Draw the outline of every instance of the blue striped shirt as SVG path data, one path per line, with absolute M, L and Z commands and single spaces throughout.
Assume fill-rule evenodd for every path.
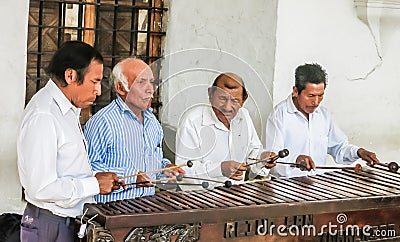
M 89 119 L 85 126 L 84 133 L 88 143 L 88 153 L 92 168 L 96 172 L 115 172 L 119 177 L 132 175 L 138 173 L 139 171 L 144 172 L 156 170 L 164 167 L 171 162 L 163 158 L 162 147 L 163 132 L 160 124 L 149 107 L 143 114 L 144 118 L 144 123 L 142 124 L 137 117 L 127 106 L 122 99 L 119 97 L 102 109 Z M 95 201 L 104 203 L 112 201 L 151 195 L 155 193 L 155 187 L 148 187 L 138 188 L 129 185 L 127 190 L 120 189 L 106 195 L 95 195 Z M 147 175 L 151 180 L 158 179 L 163 175 L 160 173 L 152 173 Z M 126 183 L 135 183 L 136 177 L 124 178 Z

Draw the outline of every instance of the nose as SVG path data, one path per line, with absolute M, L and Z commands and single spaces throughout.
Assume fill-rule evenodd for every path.
M 149 82 L 146 89 L 147 92 L 153 94 L 154 92 L 154 84 L 151 82 Z
M 312 101 L 312 105 L 314 106 L 318 106 L 322 100 L 322 98 L 318 96 L 315 96 L 313 100 Z
M 97 82 L 94 87 L 94 92 L 96 96 L 100 96 L 101 94 L 101 82 Z
M 231 112 L 233 109 L 233 104 L 231 100 L 229 98 L 223 105 L 224 110 L 227 112 Z

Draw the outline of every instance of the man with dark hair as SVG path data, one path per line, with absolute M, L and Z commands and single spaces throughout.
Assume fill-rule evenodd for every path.
M 78 41 L 70 41 L 63 44 L 56 52 L 52 58 L 47 70 L 51 78 L 43 88 L 32 97 L 25 110 L 17 142 L 18 156 L 18 168 L 21 183 L 25 190 L 26 208 L 22 217 L 21 226 L 21 241 L 53 241 L 62 242 L 73 241 L 74 218 L 82 213 L 84 203 L 94 202 L 93 196 L 99 193 L 106 194 L 126 184 L 113 172 L 100 172 L 93 175 L 86 151 L 86 143 L 79 122 L 80 109 L 90 106 L 101 92 L 101 81 L 103 77 L 103 59 L 99 52 L 89 45 Z
M 370 165 L 375 163 L 379 163 L 379 161 L 374 153 L 350 144 L 345 134 L 336 126 L 326 108 L 320 105 L 323 99 L 327 82 L 327 75 L 320 65 L 316 64 L 304 64 L 296 68 L 295 75 L 295 84 L 291 95 L 285 100 L 276 105 L 273 112 L 269 116 L 266 126 L 266 135 L 265 148 L 273 151 L 277 151 L 286 148 L 291 152 L 285 161 L 305 164 L 304 171 L 287 165 L 279 164 L 271 170 L 271 174 L 280 177 L 288 177 L 315 174 L 315 166 L 326 166 L 327 153 L 332 155 L 336 163 L 349 164 L 360 158 L 366 161 Z
M 252 121 L 247 110 L 242 107 L 248 96 L 242 78 L 233 73 L 222 73 L 215 80 L 212 86 L 208 89 L 209 99 L 211 105 L 197 106 L 186 113 L 178 128 L 176 138 L 176 165 L 185 164 L 188 160 L 192 160 L 193 164 L 192 168 L 183 167 L 189 177 L 212 180 L 210 188 L 220 185 L 220 183 L 229 180 L 235 183 L 243 181 L 247 168 L 246 164 L 252 162 L 248 159 L 265 158 L 271 155 L 269 152 L 262 152 L 262 144 L 258 137 Z M 259 174 L 263 167 L 272 168 L 276 163 L 269 164 L 266 162 L 251 166 L 252 173 Z M 201 184 L 202 180 L 187 179 L 187 182 Z M 185 187 L 183 189 L 195 189 L 199 186 Z

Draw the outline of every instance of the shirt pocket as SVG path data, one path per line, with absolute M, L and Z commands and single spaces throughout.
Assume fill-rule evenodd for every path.
M 31 228 L 27 227 L 23 224 L 21 224 L 21 228 L 20 237 L 21 241 L 39 242 L 38 235 L 38 229 L 36 228 Z
M 32 223 L 22 221 L 21 224 L 20 229 L 21 229 L 20 233 L 20 237 L 21 241 L 39 242 L 38 229 L 35 223 L 30 222 Z M 35 219 L 36 221 L 36 218 Z

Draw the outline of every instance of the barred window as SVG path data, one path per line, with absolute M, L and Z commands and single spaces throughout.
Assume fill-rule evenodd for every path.
M 104 78 L 102 82 L 102 94 L 96 101 L 92 107 L 82 111 L 81 118 L 81 124 L 85 123 L 90 116 L 98 110 L 105 106 L 116 97 L 113 87 L 108 78 L 113 66 L 121 59 L 132 56 L 139 58 L 150 64 L 161 57 L 161 39 L 165 34 L 162 19 L 166 9 L 161 0 L 35 0 L 30 0 L 30 8 L 29 12 L 26 85 L 26 103 L 28 103 L 32 96 L 47 83 L 48 79 L 45 73 L 45 69 L 54 53 L 63 42 L 70 40 L 79 40 L 90 44 L 100 51 L 104 58 Z M 159 106 L 158 93 L 154 94 L 153 107 L 157 115 Z M 159 73 L 154 73 L 157 80 Z

